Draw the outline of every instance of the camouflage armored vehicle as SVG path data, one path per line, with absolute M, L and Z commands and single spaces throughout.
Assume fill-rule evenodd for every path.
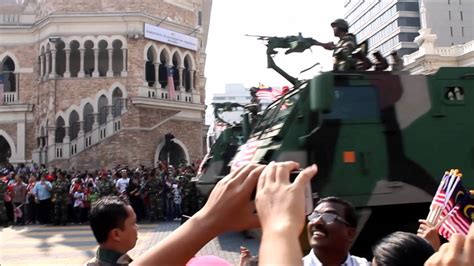
M 303 167 L 316 163 L 320 170 L 312 182 L 312 189 L 319 197 L 332 196 L 341 197 L 353 203 L 359 214 L 359 235 L 352 252 L 358 255 L 369 255 L 371 244 L 390 232 L 397 230 L 416 232 L 418 219 L 425 218 L 431 201 L 444 171 L 453 168 L 461 169 L 465 177 L 463 181 L 466 187 L 474 188 L 474 120 L 468 117 L 473 110 L 474 68 L 470 67 L 441 68 L 434 75 L 412 75 L 402 72 L 379 71 L 329 72 L 321 73 L 310 80 L 302 81 L 293 78 L 279 68 L 275 69 L 273 58 L 276 48 L 287 48 L 299 52 L 310 46 L 305 38 L 292 37 L 287 43 L 279 37 L 263 37 L 267 42 L 268 64 L 294 85 L 293 90 L 269 106 L 253 130 L 245 144 L 241 146 L 232 163 L 233 167 L 251 161 L 265 164 L 271 161 L 295 160 Z
M 237 103 L 226 102 L 226 103 L 213 103 L 215 120 L 225 127 L 213 144 L 210 150 L 203 159 L 199 167 L 197 175 L 195 179 L 199 190 L 200 194 L 207 197 L 214 186 L 217 182 L 230 172 L 230 162 L 235 155 L 239 146 L 245 143 L 251 131 L 252 125 L 256 123 L 256 117 L 258 114 L 259 108 L 258 102 L 249 104 L 245 106 Z M 241 122 L 232 124 L 225 120 L 220 116 L 220 112 L 231 111 L 237 108 L 243 109 L 244 111 L 243 117 Z

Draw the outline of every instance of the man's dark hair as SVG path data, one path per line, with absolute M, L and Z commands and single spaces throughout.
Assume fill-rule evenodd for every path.
M 377 265 L 387 265 L 392 266 L 411 265 L 415 266 L 419 265 L 422 266 L 425 262 L 434 252 L 433 247 L 424 239 L 412 233 L 403 232 L 395 232 L 382 239 L 372 248 L 374 259 Z
M 317 203 L 315 207 L 323 203 L 335 203 L 344 206 L 344 216 L 343 218 L 349 223 L 351 227 L 356 228 L 357 226 L 357 216 L 355 210 L 355 209 L 351 203 L 341 198 L 337 197 L 328 197 L 320 199 Z
M 129 204 L 117 196 L 107 196 L 101 198 L 93 204 L 89 214 L 90 224 L 91 228 L 96 239 L 99 244 L 106 242 L 108 237 L 108 233 L 112 230 L 116 228 L 123 229 L 124 223 L 128 216 L 126 206 Z

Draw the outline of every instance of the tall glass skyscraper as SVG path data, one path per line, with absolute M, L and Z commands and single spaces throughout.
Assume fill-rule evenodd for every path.
M 436 46 L 449 46 L 457 44 L 462 44 L 471 40 L 474 38 L 474 25 L 473 21 L 474 5 L 474 1 L 470 0 L 346 0 L 344 4 L 345 10 L 345 19 L 349 22 L 350 28 L 350 32 L 356 35 L 359 44 L 367 40 L 369 47 L 369 53 L 378 50 L 385 56 L 393 50 L 398 50 L 400 55 L 410 54 L 418 49 L 417 43 L 412 42 L 419 34 L 420 27 L 431 28 L 431 33 L 436 34 L 438 38 L 436 42 Z

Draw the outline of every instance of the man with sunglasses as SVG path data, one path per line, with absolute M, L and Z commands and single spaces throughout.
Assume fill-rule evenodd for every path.
M 370 265 L 366 259 L 350 255 L 349 252 L 351 245 L 356 235 L 357 219 L 355 210 L 350 203 L 340 198 L 334 197 L 328 197 L 322 199 L 317 203 L 313 213 L 308 216 L 308 223 L 307 227 L 309 243 L 312 249 L 308 255 L 303 258 L 303 262 L 305 266 L 336 265 L 352 266 L 361 265 Z

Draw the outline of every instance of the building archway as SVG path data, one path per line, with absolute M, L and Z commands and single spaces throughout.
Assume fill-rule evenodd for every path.
M 159 144 L 156 150 L 154 164 L 157 168 L 159 161 L 169 161 L 170 165 L 178 166 L 181 163 L 185 161 L 187 165 L 190 164 L 189 152 L 183 142 L 175 138 L 172 143 L 169 152 L 169 157 L 168 152 L 165 148 L 165 143 L 164 141 Z
M 7 159 L 7 162 L 18 160 L 17 155 L 15 143 L 13 139 L 11 138 L 9 134 L 4 131 L 0 129 L 0 166 L 4 165 L 4 160 Z
M 12 152 L 10 145 L 6 139 L 1 135 L 0 136 L 0 167 L 4 166 L 9 162 L 10 158 L 11 158 Z

